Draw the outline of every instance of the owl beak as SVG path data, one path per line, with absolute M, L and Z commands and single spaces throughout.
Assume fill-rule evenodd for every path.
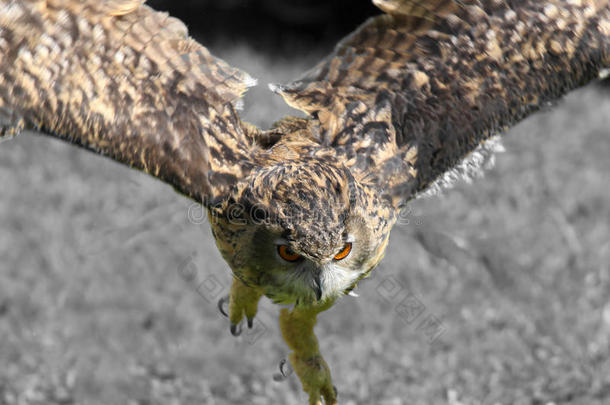
M 323 292 L 322 289 L 322 283 L 320 278 L 320 274 L 319 272 L 314 275 L 312 288 L 314 291 L 317 300 L 320 301 L 322 297 Z

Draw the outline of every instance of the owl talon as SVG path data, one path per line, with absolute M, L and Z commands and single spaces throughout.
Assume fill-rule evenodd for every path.
M 285 369 L 284 369 L 287 364 L 288 363 L 286 359 L 282 359 L 279 364 L 279 368 L 280 372 L 273 375 L 273 377 L 274 381 L 278 382 L 282 382 L 284 381 L 292 374 L 293 370 L 289 369 L 289 371 L 285 371 Z
M 219 311 L 224 317 L 229 318 L 229 316 L 224 307 L 225 307 L 226 304 L 228 306 L 229 299 L 229 295 L 225 295 L 227 296 L 222 297 L 218 300 L 218 304 L 217 304 Z
M 236 278 L 234 278 L 229 297 L 223 297 L 219 303 L 219 307 L 224 315 L 228 312 L 228 317 L 232 326 L 232 333 L 237 330 L 237 325 L 242 322 L 245 315 L 247 327 L 252 329 L 257 311 L 258 301 L 262 295 L 262 291 L 248 286 Z M 225 302 L 228 302 L 228 311 L 225 311 Z M 240 328 L 238 333 L 242 333 Z
M 238 324 L 231 324 L 230 329 L 231 334 L 236 337 L 241 335 L 242 331 L 242 324 L 240 323 Z

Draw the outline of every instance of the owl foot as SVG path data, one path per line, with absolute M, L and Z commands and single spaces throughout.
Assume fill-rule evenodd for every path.
M 337 405 L 337 392 L 332 383 L 331 374 L 328 365 L 321 355 L 314 356 L 314 357 L 305 359 L 293 352 L 290 356 L 290 361 L 302 384 L 304 391 L 309 395 L 309 405 L 320 405 L 323 403 L 327 405 Z
M 261 290 L 247 286 L 237 278 L 234 278 L 229 296 L 224 297 L 219 300 L 218 305 L 219 311 L 230 320 L 230 331 L 233 336 L 239 336 L 242 331 L 241 322 L 245 314 L 248 328 L 252 328 L 254 319 L 257 312 L 258 303 L 262 294 Z M 228 314 L 225 308 L 228 302 Z
M 229 295 L 220 298 L 218 302 L 218 307 L 219 311 L 224 317 L 229 318 L 229 316 L 225 308 L 229 303 L 230 298 Z M 242 334 L 242 326 L 241 321 L 238 325 L 232 324 L 230 326 L 230 331 L 232 335 L 236 337 Z M 249 328 L 251 328 L 249 321 L 248 323 Z
M 227 295 L 219 299 L 218 303 L 218 307 L 219 311 L 224 317 L 229 318 L 227 311 L 225 308 L 229 303 L 230 297 Z M 241 335 L 242 331 L 242 324 L 240 320 L 240 323 L 236 324 L 231 323 L 230 328 L 231 334 L 236 337 Z M 253 328 L 253 318 L 247 318 L 247 324 L 249 329 Z
M 291 368 L 287 368 L 286 364 L 289 362 L 285 359 L 282 359 L 279 364 L 279 369 L 280 373 L 277 373 L 273 375 L 273 380 L 277 382 L 281 382 L 285 381 L 293 374 L 294 370 Z M 338 391 L 335 385 L 333 385 L 333 390 L 336 398 L 338 395 Z
M 333 405 L 337 404 L 337 394 L 332 382 L 331 374 L 328 365 L 319 352 L 319 347 L 317 339 L 313 331 L 318 313 L 327 309 L 331 306 L 333 302 L 328 302 L 316 307 L 296 307 L 291 311 L 283 308 L 280 312 L 280 326 L 284 340 L 293 351 L 289 356 L 290 362 L 301 382 L 304 391 L 309 395 L 309 405 Z

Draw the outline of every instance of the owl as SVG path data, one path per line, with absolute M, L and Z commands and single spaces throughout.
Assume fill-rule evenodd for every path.
M 242 322 L 252 326 L 261 297 L 292 307 L 280 310 L 280 331 L 291 352 L 290 361 L 312 404 L 337 404 L 337 394 L 314 332 L 317 316 L 355 288 L 381 262 L 400 210 L 411 200 L 450 185 L 454 179 L 472 175 L 497 147 L 497 136 L 513 124 L 575 88 L 595 79 L 610 66 L 610 1 L 606 0 L 429 0 L 373 0 L 383 14 L 370 19 L 341 41 L 327 58 L 293 82 L 268 86 L 291 106 L 306 113 L 306 118 L 286 117 L 265 131 L 239 119 L 237 111 L 241 96 L 257 80 L 217 58 L 190 37 L 181 21 L 149 8 L 139 0 L 0 0 L 0 136 L 9 137 L 29 128 L 41 131 L 155 176 L 206 208 L 216 245 L 234 274 L 228 302 L 230 332 L 239 335 Z

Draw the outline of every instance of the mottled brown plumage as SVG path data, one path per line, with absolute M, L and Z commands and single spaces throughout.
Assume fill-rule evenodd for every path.
M 331 55 L 292 84 L 270 86 L 291 105 L 308 113 L 308 119 L 287 117 L 265 132 L 239 120 L 235 107 L 246 88 L 256 82 L 246 74 L 226 64 L 188 37 L 184 24 L 135 0 L 88 1 L 66 0 L 0 1 L 0 135 L 13 135 L 28 127 L 69 141 L 156 176 L 207 207 L 217 245 L 235 274 L 229 311 L 233 330 L 243 317 L 253 318 L 258 300 L 263 294 L 277 302 L 296 304 L 292 312 L 283 311 L 280 320 L 285 340 L 294 351 L 291 360 L 313 405 L 322 396 L 328 404 L 336 401 L 327 366 L 319 353 L 313 330 L 316 316 L 368 275 L 382 258 L 392 225 L 401 206 L 422 192 L 435 189 L 478 166 L 482 153 L 494 149 L 490 139 L 516 122 L 572 89 L 588 82 L 610 65 L 610 0 L 431 0 L 373 0 L 385 14 L 370 19 L 338 45 Z
M 214 57 L 203 47 L 188 37 L 186 28 L 180 21 L 141 5 L 141 1 L 58 1 L 2 1 L 0 48 L 2 70 L 0 74 L 0 110 L 10 121 L 2 123 L 5 131 L 13 132 L 29 127 L 58 136 L 160 178 L 195 200 L 212 202 L 227 195 L 235 181 L 244 177 L 250 170 L 251 141 L 243 130 L 232 105 L 253 81 L 250 77 Z
M 425 189 L 486 140 L 564 93 L 597 77 L 600 67 L 610 65 L 610 13 L 606 1 L 524 1 L 516 2 L 494 1 L 434 1 L 406 2 L 381 0 L 374 2 L 394 14 L 372 18 L 337 46 L 333 54 L 297 81 L 277 89 L 291 105 L 308 113 L 318 120 L 319 143 L 332 146 L 358 179 L 372 178 L 372 182 L 396 207 Z

